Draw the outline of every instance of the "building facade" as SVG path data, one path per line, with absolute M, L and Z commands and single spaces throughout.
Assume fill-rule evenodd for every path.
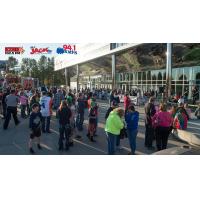
M 167 60 L 163 67 L 158 68 L 154 66 L 145 68 L 146 67 L 137 68 L 136 70 L 133 68 L 127 71 L 127 66 L 123 68 L 126 70 L 118 70 L 115 55 L 119 55 L 121 52 L 125 52 L 138 46 L 140 46 L 140 49 L 143 48 L 143 44 L 125 43 L 109 43 L 111 44 L 95 45 L 86 45 L 88 51 L 79 58 L 78 57 L 70 62 L 67 62 L 58 67 L 58 69 L 63 68 L 74 66 L 78 66 L 84 63 L 90 62 L 96 59 L 102 58 L 108 55 L 112 55 L 112 65 L 109 67 L 112 68 L 112 73 L 103 74 L 80 77 L 78 80 L 80 82 L 77 84 L 81 88 L 110 88 L 118 88 L 127 91 L 131 90 L 135 88 L 139 89 L 143 91 L 155 90 L 159 91 L 161 87 L 165 87 L 168 79 L 167 68 Z M 191 98 L 193 86 L 200 88 L 200 65 L 195 65 L 173 66 L 172 62 L 170 78 L 170 88 L 171 94 L 183 94 L 187 90 L 189 90 L 189 98 Z M 171 52 L 171 57 L 174 56 Z M 59 61 L 59 58 L 56 59 Z

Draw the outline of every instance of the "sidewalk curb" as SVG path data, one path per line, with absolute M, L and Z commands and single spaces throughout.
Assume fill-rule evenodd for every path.
M 177 131 L 173 132 L 173 135 L 177 138 L 183 141 L 187 142 L 187 143 L 197 147 L 200 147 L 200 135 L 193 133 L 191 133 L 185 130 L 180 130 L 178 129 Z

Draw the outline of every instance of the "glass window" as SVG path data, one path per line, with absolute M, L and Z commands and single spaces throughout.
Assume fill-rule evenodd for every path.
M 151 71 L 148 71 L 147 74 L 147 80 L 150 81 L 151 81 Z
M 152 84 L 155 85 L 156 83 L 156 74 L 152 74 Z
M 158 78 L 156 79 L 161 80 L 162 80 L 162 73 L 160 71 L 158 74 Z
M 131 72 L 129 75 L 129 80 L 132 81 L 133 81 L 133 74 Z
M 141 84 L 141 72 L 138 72 L 138 84 Z
M 146 82 L 146 72 L 142 72 L 142 80 L 145 80 Z

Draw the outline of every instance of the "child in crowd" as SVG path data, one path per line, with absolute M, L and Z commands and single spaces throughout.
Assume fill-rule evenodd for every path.
M 37 140 L 37 145 L 38 149 L 42 149 L 40 144 L 41 128 L 42 116 L 40 112 L 39 111 L 39 105 L 37 104 L 33 104 L 32 109 L 32 111 L 30 115 L 29 127 L 31 131 L 29 143 L 29 149 L 31 154 L 33 154 L 36 152 L 33 149 L 33 140 L 36 136 Z
M 89 139 L 93 142 L 95 142 L 94 137 L 93 139 L 94 135 L 94 134 L 96 130 L 96 123 L 97 117 L 96 113 L 95 108 L 91 108 L 89 114 L 89 122 L 88 129 L 88 133 L 87 135 Z

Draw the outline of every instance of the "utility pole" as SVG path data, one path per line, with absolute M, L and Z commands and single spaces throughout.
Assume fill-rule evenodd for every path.
M 171 84 L 172 68 L 172 43 L 167 43 L 167 47 L 166 60 L 166 89 L 165 91 L 167 99 L 171 97 Z
M 79 65 L 77 65 L 77 92 L 79 89 Z
M 112 90 L 114 90 L 116 86 L 116 56 L 114 53 L 112 56 Z

